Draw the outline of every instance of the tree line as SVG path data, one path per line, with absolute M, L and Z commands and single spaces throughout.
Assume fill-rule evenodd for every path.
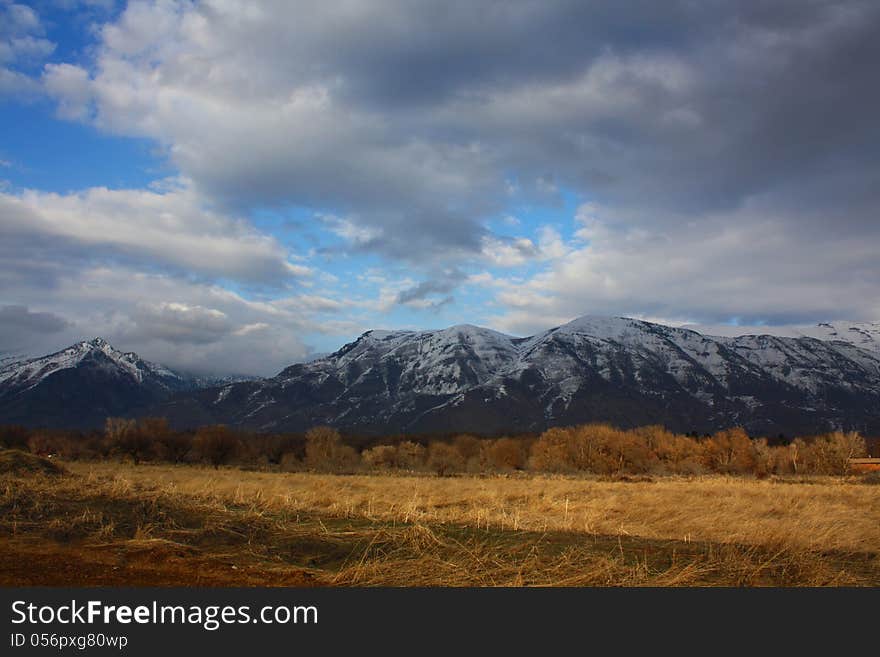
M 345 473 L 383 471 L 431 472 L 441 476 L 459 473 L 497 473 L 521 471 L 613 475 L 638 474 L 698 474 L 715 473 L 766 476 L 773 474 L 811 474 L 844 475 L 849 472 L 849 459 L 867 456 L 869 444 L 859 433 L 836 431 L 814 436 L 783 439 L 752 438 L 740 427 L 700 436 L 673 433 L 658 425 L 625 430 L 599 423 L 549 429 L 540 434 L 489 438 L 463 434 L 439 438 L 396 436 L 355 445 L 332 427 L 318 426 L 302 434 L 268 434 L 236 430 L 223 425 L 207 425 L 191 431 L 173 430 L 164 418 L 139 418 L 107 418 L 103 431 L 81 432 L 25 428 L 20 426 L 0 426 L 0 446 L 28 450 L 37 454 L 80 460 L 118 458 L 137 464 L 142 462 L 199 463 L 216 467 L 231 465 L 283 470 Z

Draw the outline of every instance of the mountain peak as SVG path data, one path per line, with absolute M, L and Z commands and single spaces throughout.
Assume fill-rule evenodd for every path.
M 586 333 L 598 337 L 617 337 L 631 328 L 638 327 L 651 326 L 650 322 L 626 317 L 610 316 L 584 315 L 558 327 L 554 330 L 564 333 Z

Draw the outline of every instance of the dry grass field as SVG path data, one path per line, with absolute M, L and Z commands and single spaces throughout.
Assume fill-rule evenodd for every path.
M 716 476 L 603 479 L 542 476 L 468 476 L 340 475 L 264 472 L 184 466 L 70 462 L 60 475 L 19 464 L 0 474 L 0 585 L 308 585 L 473 586 L 565 585 L 584 586 L 774 586 L 880 585 L 880 488 L 855 477 L 753 478 Z

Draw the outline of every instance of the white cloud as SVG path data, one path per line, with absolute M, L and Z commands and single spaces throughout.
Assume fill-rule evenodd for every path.
M 40 299 L 40 308 L 52 308 L 51 315 L 30 313 L 28 317 L 52 319 L 54 331 L 37 334 L 31 325 L 20 322 L 4 324 L 4 348 L 25 348 L 32 354 L 47 353 L 87 337 L 102 336 L 121 349 L 136 351 L 143 357 L 180 369 L 207 372 L 273 375 L 289 364 L 307 357 L 310 352 L 304 341 L 305 336 L 322 333 L 337 336 L 340 343 L 364 326 L 347 319 L 328 320 L 326 315 L 344 307 L 343 303 L 296 296 L 255 302 L 219 285 L 189 281 L 165 274 L 145 272 L 123 266 L 64 269 L 52 286 L 47 287 L 38 275 L 17 282 L 13 288 L 3 284 L 6 268 L 15 264 L 0 259 L 0 304 L 21 304 L 24 299 Z
M 336 299 L 317 295 L 296 295 L 298 296 L 288 297 L 278 303 L 283 307 L 288 307 L 297 308 L 311 312 L 324 313 L 334 313 L 342 311 L 349 305 Z
M 42 82 L 47 93 L 57 101 L 57 110 L 59 117 L 67 119 L 87 119 L 91 113 L 92 97 L 91 83 L 87 71 L 80 67 L 65 63 L 60 64 L 47 64 L 43 73 Z
M 381 229 L 374 227 L 359 225 L 350 219 L 337 217 L 332 215 L 320 215 L 320 220 L 327 225 L 331 232 L 340 237 L 352 245 L 357 246 L 363 246 L 367 245 L 381 237 L 382 233 Z
M 500 267 L 514 267 L 522 265 L 538 256 L 538 249 L 530 239 L 523 237 L 512 239 L 504 239 L 492 236 L 485 236 L 483 240 L 482 255 L 492 265 Z
M 0 41 L 0 63 L 10 63 L 23 60 L 28 61 L 41 60 L 49 56 L 55 50 L 55 44 L 47 39 L 27 35 L 25 36 L 11 37 L 4 41 Z
M 247 324 L 233 331 L 233 335 L 238 336 L 244 336 L 256 332 L 261 332 L 271 328 L 269 324 L 264 322 L 254 322 L 256 323 Z
M 289 262 L 285 250 L 273 237 L 259 232 L 247 222 L 214 210 L 189 184 L 165 191 L 92 189 L 66 195 L 29 190 L 18 194 L 0 194 L 0 210 L 5 218 L 0 231 L 8 240 L 40 238 L 55 251 L 91 259 L 142 259 L 152 265 L 165 265 L 191 274 L 242 281 L 282 285 L 293 277 L 310 275 L 310 267 Z
M 570 251 L 569 247 L 565 244 L 558 230 L 551 226 L 543 226 L 539 229 L 538 250 L 543 260 L 553 260 L 562 258 L 568 255 Z
M 563 255 L 523 284 L 485 276 L 473 281 L 497 289 L 495 299 L 505 310 L 496 318 L 500 328 L 525 334 L 547 327 L 549 319 L 560 323 L 582 314 L 613 315 L 658 318 L 668 323 L 728 321 L 732 316 L 756 322 L 764 318 L 782 325 L 803 322 L 807 317 L 862 319 L 876 319 L 880 311 L 880 281 L 873 265 L 876 241 L 859 239 L 845 233 L 818 241 L 812 231 L 810 217 L 784 215 L 760 198 L 739 210 L 706 216 L 697 221 L 669 225 L 654 230 L 603 219 L 606 210 L 593 205 L 580 208 L 576 221 L 580 228 L 571 244 L 559 245 L 556 235 L 548 235 L 548 242 Z
M 563 258 L 569 253 L 570 249 L 564 242 L 558 230 L 554 227 L 545 225 L 538 228 L 537 243 L 526 237 L 504 238 L 491 235 L 484 236 L 482 240 L 482 255 L 488 264 L 498 267 L 507 268 L 518 267 L 531 262 L 539 262 Z
M 20 69 L 39 64 L 55 51 L 55 44 L 43 36 L 44 30 L 37 14 L 32 8 L 25 5 L 5 1 L 0 3 L 0 98 L 7 96 L 20 99 L 28 99 L 39 94 L 40 90 L 39 84 L 31 77 Z

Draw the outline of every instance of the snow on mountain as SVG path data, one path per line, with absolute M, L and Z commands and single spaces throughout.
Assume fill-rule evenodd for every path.
M 235 383 L 241 383 L 251 381 L 258 381 L 264 378 L 254 375 L 232 374 L 221 375 L 199 374 L 193 374 L 182 372 L 176 373 L 187 382 L 189 388 L 196 389 L 220 387 Z
M 867 350 L 880 354 L 880 322 L 839 322 L 821 323 L 808 327 L 797 327 L 792 330 L 792 337 L 811 337 L 821 340 L 846 342 Z
M 138 383 L 142 383 L 147 378 L 152 377 L 161 381 L 166 380 L 170 387 L 186 387 L 185 378 L 163 366 L 143 360 L 134 352 L 122 352 L 116 349 L 105 340 L 99 337 L 89 341 L 83 341 L 50 355 L 7 364 L 0 368 L 0 385 L 13 386 L 20 388 L 32 387 L 59 371 L 78 367 L 86 360 L 100 353 L 105 357 L 104 367 L 115 367 L 119 371 Z
M 631 319 L 587 316 L 530 337 L 519 338 L 467 324 L 434 331 L 369 331 L 327 357 L 290 366 L 274 378 L 224 387 L 223 391 L 194 392 L 185 404 L 174 403 L 168 410 L 182 424 L 191 421 L 193 409 L 215 421 L 268 430 L 300 430 L 323 422 L 358 431 L 533 431 L 550 425 L 602 420 L 628 425 L 656 422 L 685 430 L 706 430 L 740 423 L 756 431 L 817 430 L 833 426 L 880 427 L 880 354 L 842 340 L 768 336 L 712 337 L 690 330 Z
M 807 337 L 825 341 L 845 342 L 869 351 L 880 353 L 880 322 L 860 322 L 837 321 L 833 322 L 824 322 L 813 325 L 767 326 L 702 325 L 687 325 L 683 327 L 711 336 L 738 337 L 750 335 L 755 336 L 765 335 L 796 338 Z
M 77 343 L 47 356 L 0 364 L 0 423 L 20 423 L 36 426 L 77 427 L 88 428 L 101 425 L 107 416 L 137 414 L 175 394 L 200 388 L 243 381 L 243 377 L 199 377 L 178 373 L 162 365 L 141 359 L 136 353 L 119 351 L 101 337 Z

